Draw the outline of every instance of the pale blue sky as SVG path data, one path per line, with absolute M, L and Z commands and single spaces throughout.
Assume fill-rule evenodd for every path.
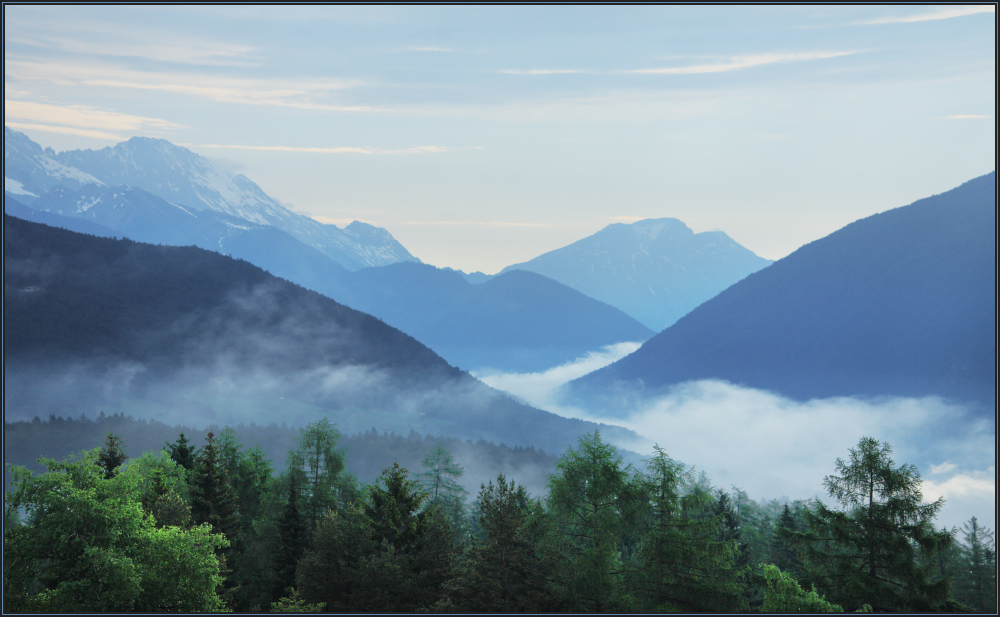
M 104 147 L 138 134 L 168 139 L 244 173 L 291 208 L 341 225 L 357 218 L 386 228 L 416 256 L 434 265 L 492 272 L 587 236 L 612 222 L 675 216 L 697 231 L 721 230 L 760 255 L 774 260 L 861 217 L 938 193 L 995 169 L 995 13 L 992 6 L 626 7 L 139 7 L 5 6 L 5 123 L 54 150 Z

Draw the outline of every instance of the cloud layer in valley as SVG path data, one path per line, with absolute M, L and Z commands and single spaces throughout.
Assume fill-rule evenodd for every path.
M 987 526 L 995 529 L 995 422 L 978 418 L 962 404 L 934 397 L 861 399 L 844 397 L 797 402 L 773 393 L 712 380 L 680 384 L 667 395 L 642 402 L 626 414 L 625 420 L 564 405 L 559 391 L 562 384 L 625 356 L 635 344 L 620 344 L 539 374 L 483 374 L 478 377 L 493 387 L 507 391 L 531 405 L 569 417 L 619 424 L 645 437 L 641 442 L 615 444 L 647 455 L 655 443 L 664 448 L 670 456 L 707 473 L 713 484 L 722 488 L 739 487 L 756 499 L 817 497 L 830 504 L 822 483 L 825 476 L 835 474 L 837 458 L 846 459 L 863 435 L 891 443 L 895 465 L 915 464 L 922 475 L 925 502 L 944 496 L 946 503 L 937 520 L 937 526 L 956 527 L 975 515 Z

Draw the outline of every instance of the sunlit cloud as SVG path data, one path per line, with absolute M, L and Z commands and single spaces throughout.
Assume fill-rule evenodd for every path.
M 941 8 L 921 14 L 899 17 L 887 17 L 857 22 L 854 25 L 874 25 L 898 23 L 912 23 L 948 19 L 982 13 L 995 13 L 995 5 L 978 5 L 976 6 L 957 6 Z
M 991 119 L 994 117 L 990 115 L 961 114 L 957 115 L 948 116 L 947 119 L 956 119 L 960 120 L 967 119 Z
M 851 51 L 832 52 L 779 53 L 739 56 L 720 62 L 687 66 L 631 70 L 626 72 L 641 74 L 697 74 L 725 72 L 776 63 L 791 62 L 826 59 L 851 55 L 857 52 Z
M 945 473 L 952 471 L 958 466 L 948 461 L 947 461 L 938 465 L 933 465 L 930 467 L 929 474 L 934 475 Z
M 644 220 L 643 217 L 629 216 L 608 216 L 607 219 L 619 221 L 624 221 L 633 222 L 641 220 Z
M 991 467 L 984 471 L 976 473 L 958 473 L 941 482 L 926 479 L 922 480 L 922 491 L 925 499 L 933 500 L 943 496 L 947 500 L 956 498 L 980 496 L 994 499 L 996 490 L 994 468 Z
M 120 138 L 112 131 L 131 132 L 142 132 L 150 129 L 167 130 L 184 128 L 180 125 L 163 119 L 126 114 L 115 111 L 80 105 L 59 105 L 11 99 L 4 99 L 4 117 L 6 123 L 12 126 L 17 123 L 26 128 L 28 124 L 38 124 L 30 128 L 55 132 L 91 136 L 96 136 L 95 130 L 102 134 L 102 138 Z M 91 131 L 88 135 L 79 131 Z

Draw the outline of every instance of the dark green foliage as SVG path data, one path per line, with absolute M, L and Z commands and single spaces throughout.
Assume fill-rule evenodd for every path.
M 120 467 L 124 464 L 128 457 L 124 450 L 124 444 L 122 438 L 110 432 L 106 436 L 105 442 L 102 446 L 98 456 L 97 463 L 104 471 L 105 478 L 109 479 L 118 473 Z
M 309 529 L 313 530 L 327 510 L 340 508 L 356 496 L 356 484 L 353 477 L 345 473 L 345 450 L 336 448 L 341 436 L 334 425 L 325 418 L 308 425 L 300 431 L 296 449 L 288 453 L 289 473 L 299 476 L 299 495 L 302 511 Z
M 849 462 L 838 458 L 836 466 L 839 475 L 827 477 L 824 481 L 829 493 L 845 509 L 832 510 L 818 502 L 814 511 L 806 513 L 808 531 L 801 533 L 783 532 L 783 536 L 802 547 L 808 563 L 802 581 L 814 584 L 834 602 L 843 605 L 846 610 L 856 610 L 866 603 L 877 611 L 933 611 L 942 608 L 948 597 L 948 579 L 931 582 L 932 570 L 921 557 L 947 548 L 951 541 L 950 533 L 934 531 L 931 521 L 943 504 L 943 498 L 931 504 L 922 503 L 919 474 L 913 465 L 893 466 L 890 445 L 865 437 L 852 449 Z
M 366 523 L 371 527 L 373 540 L 380 545 L 378 553 L 373 556 L 373 563 L 381 574 L 372 584 L 371 611 L 406 612 L 422 608 L 429 609 L 441 600 L 444 584 L 451 575 L 456 555 L 454 535 L 446 518 L 438 508 L 421 510 L 428 497 L 427 493 L 419 488 L 419 483 L 409 479 L 407 470 L 397 463 L 387 468 L 369 491 L 363 510 Z
M 417 476 L 428 496 L 427 507 L 438 507 L 447 517 L 457 538 L 461 541 L 466 531 L 465 497 L 467 493 L 457 481 L 464 473 L 462 466 L 456 463 L 451 452 L 439 444 L 423 458 L 422 463 L 427 471 Z
M 294 585 L 296 567 L 305 550 L 308 543 L 308 529 L 299 512 L 299 506 L 297 474 L 289 474 L 289 486 L 287 502 L 278 524 L 278 544 L 274 566 L 276 574 L 276 591 L 280 592 Z
M 206 439 L 206 444 L 197 458 L 191 484 L 192 506 L 192 517 L 195 524 L 209 523 L 215 533 L 222 533 L 228 538 L 234 537 L 238 529 L 238 505 L 230 483 L 229 475 L 220 458 L 219 448 L 215 440 L 214 433 L 208 432 Z
M 560 551 L 555 578 L 557 593 L 570 603 L 571 609 L 599 612 L 631 609 L 630 599 L 624 586 L 626 537 L 632 529 L 641 501 L 641 491 L 631 467 L 623 468 L 621 458 L 614 447 L 602 442 L 598 432 L 580 438 L 578 449 L 568 449 L 557 465 L 558 473 L 550 479 L 549 508 L 558 523 Z
M 771 562 L 782 572 L 792 577 L 797 576 L 801 569 L 802 564 L 791 544 L 783 537 L 782 533 L 794 533 L 802 531 L 798 520 L 793 516 L 789 505 L 785 504 L 771 539 Z
M 534 612 L 554 609 L 554 601 L 548 588 L 547 573 L 553 565 L 546 562 L 538 548 L 537 535 L 531 527 L 531 503 L 523 486 L 517 486 L 512 479 L 509 483 L 501 473 L 494 484 L 482 485 L 477 502 L 478 520 L 483 538 L 473 539 L 465 566 L 452 591 L 452 603 L 458 610 L 474 612 Z
M 743 608 L 742 585 L 739 580 L 737 538 L 725 536 L 724 511 L 706 518 L 703 514 L 716 508 L 708 491 L 690 490 L 693 473 L 681 464 L 671 459 L 657 445 L 655 457 L 646 461 L 647 472 L 642 476 L 644 499 L 643 517 L 639 529 L 640 543 L 634 572 L 631 577 L 638 597 L 651 611 L 672 610 L 730 612 Z
M 379 573 L 373 570 L 371 557 L 379 553 L 380 547 L 358 504 L 352 504 L 340 511 L 329 510 L 319 523 L 313 537 L 312 548 L 308 550 L 298 564 L 297 583 L 302 596 L 312 602 L 323 602 L 330 611 L 339 612 L 372 610 L 377 606 L 385 604 L 386 600 L 372 581 L 378 578 Z
M 175 443 L 169 443 L 165 444 L 170 453 L 171 459 L 188 471 L 193 470 L 195 464 L 197 447 L 188 446 L 189 442 L 182 431 Z
M 975 516 L 962 526 L 961 533 L 961 544 L 958 548 L 956 561 L 957 571 L 954 583 L 954 595 L 957 600 L 980 612 L 988 612 L 995 611 L 997 607 L 996 598 L 996 549 L 994 533 L 981 526 Z

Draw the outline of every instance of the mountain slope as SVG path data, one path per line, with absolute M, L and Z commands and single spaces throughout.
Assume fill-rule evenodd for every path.
M 569 385 L 581 400 L 617 392 L 652 392 L 686 380 L 717 378 L 802 399 L 848 395 L 948 396 L 982 403 L 991 409 L 995 400 L 996 237 L 995 171 L 947 192 L 860 220 L 805 246 L 771 266 L 744 279 L 702 305 L 626 357 Z
M 556 280 L 591 297 L 616 307 L 656 331 L 666 328 L 700 304 L 749 274 L 758 271 L 771 263 L 741 246 L 721 232 L 706 232 L 695 234 L 680 220 L 666 218 L 642 220 L 632 224 L 613 223 L 593 235 L 523 263 L 509 266 L 502 271 L 529 270 Z
M 636 438 L 624 429 L 567 419 L 523 405 L 452 367 L 418 341 L 372 317 L 270 275 L 251 264 L 192 247 L 167 247 L 88 236 L 4 216 L 4 409 L 7 418 L 29 418 L 33 415 L 95 413 L 107 405 L 152 415 L 179 415 L 189 422 L 292 421 L 300 424 L 323 417 L 370 423 L 380 429 L 399 430 L 400 426 L 418 427 L 423 432 L 539 447 L 558 453 L 584 433 L 599 429 L 613 437 Z
M 36 212 L 44 212 L 97 223 L 116 232 L 111 234 L 142 242 L 180 246 L 196 246 L 248 261 L 276 275 L 314 290 L 347 273 L 342 266 L 317 250 L 302 243 L 275 227 L 253 223 L 210 209 L 198 211 L 171 203 L 140 189 L 128 186 L 87 185 L 74 190 L 59 186 L 50 190 L 32 204 Z M 37 219 L 36 215 L 22 218 Z
M 376 316 L 410 334 L 456 365 L 469 370 L 490 368 L 504 371 L 535 372 L 568 362 L 606 345 L 628 341 L 643 341 L 654 335 L 652 331 L 612 306 L 599 302 L 546 277 L 531 272 L 517 271 L 499 275 L 480 285 L 470 284 L 459 272 L 435 268 L 426 264 L 400 263 L 385 267 L 363 269 L 343 277 L 327 288 L 327 293 L 348 305 Z

